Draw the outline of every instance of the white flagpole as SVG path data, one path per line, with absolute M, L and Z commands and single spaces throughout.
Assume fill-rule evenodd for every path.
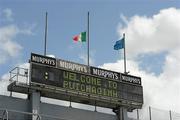
M 124 44 L 124 73 L 127 74 L 126 67 L 126 55 L 125 42 L 125 33 L 123 34 Z
M 46 11 L 45 24 L 45 36 L 44 49 L 44 56 L 46 56 L 47 46 L 47 24 L 48 16 L 47 18 L 48 14 Z
M 89 68 L 89 63 L 90 65 L 89 60 L 89 13 L 88 11 L 88 15 L 87 28 L 87 64 Z

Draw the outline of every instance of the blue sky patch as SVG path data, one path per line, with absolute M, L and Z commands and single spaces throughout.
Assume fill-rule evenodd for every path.
M 145 71 L 149 73 L 153 73 L 157 76 L 161 74 L 163 72 L 163 68 L 166 56 L 168 53 L 166 52 L 162 52 L 160 53 L 154 53 L 142 54 L 138 56 L 137 60 L 139 64 L 140 69 Z

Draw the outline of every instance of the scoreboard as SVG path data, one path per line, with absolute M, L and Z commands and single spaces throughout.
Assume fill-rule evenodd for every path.
M 37 83 L 41 84 L 48 85 L 60 88 L 66 91 L 72 91 L 79 94 L 78 99 L 80 99 L 90 101 L 90 99 L 84 98 L 83 95 L 85 95 L 89 97 L 93 96 L 91 100 L 98 101 L 96 102 L 101 101 L 101 99 L 105 98 L 109 99 L 111 104 L 115 104 L 112 106 L 118 106 L 122 105 L 122 102 L 126 102 L 127 106 L 134 104 L 138 106 L 138 108 L 142 107 L 143 101 L 143 90 L 141 84 L 141 79 L 140 77 L 132 76 L 112 71 L 98 68 L 90 66 L 90 67 L 81 64 L 75 63 L 68 61 L 52 58 L 35 54 L 31 54 L 31 82 L 33 83 Z M 100 107 L 108 107 L 106 106 L 100 105 L 102 106 Z M 108 100 L 107 103 L 108 105 Z

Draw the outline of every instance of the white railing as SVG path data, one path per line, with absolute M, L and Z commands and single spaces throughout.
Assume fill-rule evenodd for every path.
M 13 81 L 22 82 L 28 84 L 28 78 L 29 74 L 28 69 L 19 67 L 16 67 L 10 71 L 10 79 L 8 79 L 12 82 Z
M 3 108 L 0 108 L 0 120 L 12 120 L 10 119 L 17 120 L 32 120 L 33 116 L 35 119 L 36 120 L 68 120 L 66 119 L 60 118 L 55 116 L 43 114 L 37 114 L 29 112 L 20 111 L 16 110 L 12 110 Z
M 177 113 L 170 110 L 165 110 L 159 109 L 152 107 L 147 107 L 149 108 L 144 108 L 140 110 L 136 110 L 138 109 L 135 110 L 131 113 L 129 113 L 130 120 L 180 120 L 180 113 Z

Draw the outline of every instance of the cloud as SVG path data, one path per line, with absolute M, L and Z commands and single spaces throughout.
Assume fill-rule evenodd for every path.
M 34 24 L 27 24 L 19 26 L 15 25 L 17 24 L 12 24 L 13 20 L 14 20 L 13 15 L 13 11 L 9 8 L 7 8 L 0 11 L 0 15 L 1 19 L 3 22 L 8 22 L 4 25 L 1 25 L 0 28 L 0 57 L 1 55 L 0 64 L 6 63 L 5 62 L 11 58 L 14 58 L 18 56 L 23 48 L 17 41 L 16 43 L 16 38 L 21 35 L 33 35 L 33 30 L 36 25 Z M 11 24 L 6 24 L 9 22 L 11 22 Z
M 126 35 L 126 44 L 127 52 L 129 57 L 137 57 L 137 55 L 141 54 L 145 54 L 150 52 L 155 53 L 157 53 L 165 51 L 170 51 L 180 46 L 180 33 L 179 35 L 180 28 L 180 24 L 177 24 L 177 21 L 180 21 L 180 9 L 172 8 L 167 8 L 169 9 L 164 9 L 162 10 L 158 13 L 150 17 L 144 16 L 139 16 L 137 15 L 130 18 L 129 19 L 124 16 L 122 18 L 124 21 L 126 25 L 124 26 L 121 24 L 119 25 L 118 32 L 121 37 L 124 32 Z
M 9 21 L 13 22 L 11 21 L 15 20 L 13 18 L 13 14 L 11 9 L 9 8 L 4 9 L 2 12 L 3 17 L 4 15 L 4 20 Z
M 179 58 L 180 52 L 180 24 L 177 24 L 177 21 L 180 21 L 180 9 L 172 8 L 164 9 L 159 11 L 161 12 L 149 17 L 145 16 L 139 16 L 137 15 L 130 18 L 123 16 L 123 21 L 124 19 L 126 25 L 124 27 L 121 23 L 118 28 L 118 32 L 120 36 L 124 33 L 126 33 L 126 45 L 128 58 L 127 63 L 127 69 L 130 70 L 130 74 L 142 77 L 142 81 L 144 96 L 144 102 L 143 109 L 141 113 L 144 114 L 143 118 L 147 117 L 146 113 L 148 108 L 146 107 L 151 106 L 157 108 L 179 112 L 180 112 L 180 105 L 179 101 L 180 97 L 180 80 L 179 82 L 180 74 L 180 56 Z M 141 54 L 145 55 L 150 54 L 158 54 L 166 51 L 165 57 L 164 64 L 163 64 L 161 73 L 157 76 L 155 74 L 147 72 L 145 69 L 140 68 L 139 63 L 136 58 Z M 120 72 L 123 72 L 123 60 L 119 60 L 114 63 L 106 63 L 101 66 L 100 67 Z M 152 63 L 155 64 L 157 63 Z
M 7 86 L 8 86 L 10 82 L 8 81 L 10 80 L 2 79 L 0 81 L 0 95 L 8 95 L 9 93 L 7 90 Z
M 146 114 L 146 112 L 145 112 L 148 108 L 148 106 L 154 106 L 152 107 L 168 110 L 172 110 L 178 112 L 180 112 L 180 108 L 177 106 L 180 106 L 179 100 L 180 98 L 180 84 L 179 77 L 180 79 L 180 74 L 175 73 L 177 74 L 174 76 L 169 76 L 169 72 L 167 71 L 165 71 L 158 77 L 153 74 L 150 74 L 142 70 L 138 67 L 138 63 L 132 60 L 128 60 L 127 63 L 127 67 L 129 68 L 131 76 L 132 75 L 140 76 L 142 79 L 143 90 L 144 98 L 143 112 L 140 114 Z M 123 60 L 120 60 L 115 63 L 105 63 L 104 65 L 100 66 L 99 67 L 115 71 L 122 72 L 123 72 Z M 165 68 L 166 67 L 176 68 L 177 67 L 173 65 L 172 63 L 170 67 L 169 64 L 166 64 Z M 142 115 L 143 117 L 147 117 L 146 115 Z M 167 59 L 166 63 L 167 63 L 169 63 Z M 171 58 L 169 59 L 173 59 L 175 58 Z
M 83 60 L 84 63 L 87 64 L 87 55 L 84 54 L 80 54 L 79 57 L 82 61 Z M 95 63 L 95 62 L 93 58 L 89 56 L 89 63 L 90 65 L 94 65 Z
M 17 56 L 20 51 L 22 48 L 22 46 L 18 44 L 18 43 L 13 40 L 18 33 L 18 28 L 16 26 L 12 25 L 7 25 L 9 26 L 0 27 L 0 52 L 1 50 L 0 54 L 1 58 L 4 58 L 0 60 L 0 64 L 6 61 L 8 57 L 13 57 Z

